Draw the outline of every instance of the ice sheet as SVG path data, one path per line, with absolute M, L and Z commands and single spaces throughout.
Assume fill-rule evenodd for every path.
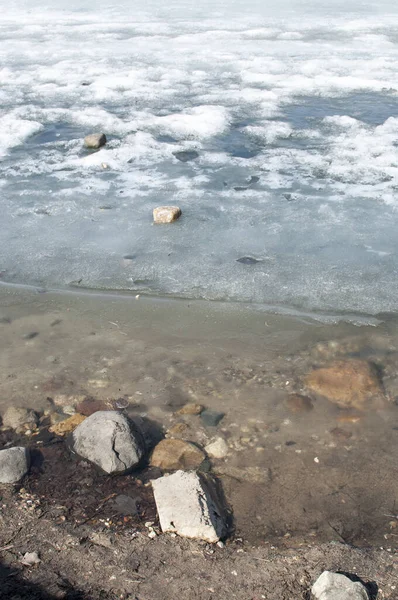
M 3 220 L 0 235 L 0 270 L 3 280 L 57 287 L 73 285 L 197 297 L 280 304 L 312 310 L 342 310 L 375 313 L 398 309 L 397 247 L 398 123 L 398 11 L 392 2 L 298 2 L 222 1 L 193 3 L 174 1 L 95 3 L 79 0 L 45 3 L 16 0 L 0 16 L 0 200 Z M 156 227 L 151 224 L 152 208 L 161 204 L 179 204 L 184 216 L 170 227 Z M 85 134 L 104 130 L 109 144 L 98 152 L 88 153 L 81 144 Z M 183 164 L 174 156 L 179 150 L 197 150 L 199 157 Z M 243 257 L 256 259 L 251 262 L 236 262 Z

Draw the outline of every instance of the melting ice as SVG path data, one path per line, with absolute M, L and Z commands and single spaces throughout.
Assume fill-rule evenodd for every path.
M 3 280 L 59 287 L 75 284 L 90 287 L 286 305 L 311 310 L 336 310 L 375 313 L 398 309 L 397 245 L 398 127 L 398 13 L 393 2 L 264 2 L 259 0 L 196 2 L 159 0 L 94 4 L 81 0 L 41 3 L 17 0 L 4 7 L 0 19 L 0 268 Z M 179 204 L 184 217 L 172 226 L 152 226 L 152 208 L 161 204 Z M 92 154 L 81 147 L 84 135 L 103 130 L 109 139 L 106 148 Z

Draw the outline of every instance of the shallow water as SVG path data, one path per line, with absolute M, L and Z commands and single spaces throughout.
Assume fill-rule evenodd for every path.
M 377 327 L 355 326 L 343 322 L 327 325 L 307 319 L 276 315 L 238 305 L 81 294 L 39 293 L 35 291 L 1 287 L 0 320 L 2 347 L 0 358 L 0 411 L 11 403 L 43 410 L 55 404 L 59 410 L 88 396 L 111 403 L 120 402 L 131 417 L 166 432 L 179 423 L 184 429 L 171 435 L 194 441 L 203 446 L 221 435 L 230 446 L 226 459 L 212 459 L 212 470 L 220 477 L 227 497 L 233 508 L 237 535 L 253 543 L 299 544 L 333 540 L 362 545 L 396 546 L 397 499 L 398 373 L 398 330 L 396 320 L 381 322 Z M 382 371 L 386 398 L 384 406 L 365 410 L 341 409 L 331 402 L 310 394 L 314 406 L 310 412 L 292 412 L 287 403 L 292 392 L 308 393 L 302 380 L 314 367 L 353 357 L 374 361 Z M 217 427 L 206 427 L 198 416 L 178 416 L 177 410 L 191 401 L 226 414 Z

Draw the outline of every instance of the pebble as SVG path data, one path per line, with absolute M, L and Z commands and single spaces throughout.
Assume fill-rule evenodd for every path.
M 197 415 L 201 414 L 204 409 L 203 405 L 193 403 L 189 403 L 185 405 L 182 408 L 177 411 L 177 414 L 184 415 Z
M 185 163 L 193 160 L 199 157 L 199 153 L 197 151 L 193 150 L 182 150 L 184 151 L 179 151 L 173 152 L 173 155 L 180 161 Z
M 293 413 L 310 412 L 313 408 L 313 404 L 310 398 L 306 396 L 299 394 L 290 394 L 286 400 L 286 405 L 289 410 Z
M 104 133 L 95 133 L 87 135 L 84 139 L 84 145 L 86 148 L 93 149 L 97 149 L 105 145 L 107 141 L 107 139 Z
M 3 426 L 19 431 L 25 429 L 36 429 L 38 422 L 38 417 L 34 411 L 26 408 L 10 406 L 8 407 L 3 416 Z
M 162 224 L 171 223 L 177 220 L 181 216 L 182 212 L 180 208 L 176 206 L 161 206 L 153 209 L 153 217 L 154 223 L 158 224 Z
M 213 441 L 206 446 L 205 445 L 205 450 L 208 455 L 213 458 L 221 459 L 226 457 L 229 449 L 227 444 L 223 438 L 219 437 Z
M 216 427 L 224 417 L 225 413 L 222 412 L 205 409 L 206 410 L 202 411 L 200 417 L 203 423 L 207 426 L 212 427 Z

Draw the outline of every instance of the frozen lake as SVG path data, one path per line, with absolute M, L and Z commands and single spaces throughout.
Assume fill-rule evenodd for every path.
M 374 313 L 398 310 L 397 246 L 398 126 L 398 13 L 393 2 L 297 2 L 223 1 L 192 3 L 177 1 L 95 3 L 82 1 L 41 3 L 16 0 L 0 16 L 0 196 L 2 219 L 0 238 L 0 270 L 3 281 L 61 288 L 76 286 L 198 298 L 241 301 L 319 311 Z M 179 204 L 184 216 L 173 226 L 153 226 L 152 209 L 159 204 Z M 91 131 L 105 131 L 108 145 L 94 154 L 83 149 L 82 140 Z M 183 163 L 173 153 L 194 150 L 198 157 Z

